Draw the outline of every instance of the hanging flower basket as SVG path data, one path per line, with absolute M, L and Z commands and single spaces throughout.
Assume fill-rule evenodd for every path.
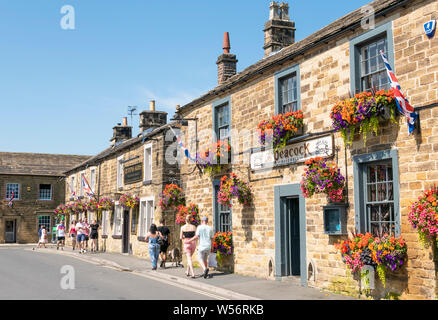
M 366 144 L 367 135 L 371 130 L 377 135 L 382 117 L 389 111 L 391 122 L 398 124 L 395 118 L 396 110 L 397 106 L 393 90 L 382 90 L 378 91 L 374 94 L 370 92 L 364 92 L 357 94 L 352 98 L 344 100 L 336 104 L 331 110 L 330 117 L 332 120 L 332 125 L 335 130 L 340 132 L 346 145 L 351 145 L 356 132 L 363 135 L 364 144 Z
M 167 185 L 166 185 L 161 195 L 160 199 L 159 204 L 162 210 L 165 210 L 171 208 L 177 208 L 181 205 L 185 205 L 185 197 L 182 189 L 176 185 L 174 184 L 169 184 Z
M 437 239 L 438 233 L 438 188 L 435 186 L 430 189 L 423 192 L 416 202 L 411 205 L 408 220 L 413 228 L 417 229 L 420 241 L 426 248 L 430 243 L 434 243 L 438 248 L 438 243 Z
M 223 166 L 230 163 L 231 155 L 231 146 L 228 139 L 224 140 L 220 140 L 216 143 L 214 143 L 204 151 L 197 157 L 197 161 L 203 170 L 204 174 L 210 175 L 215 174 L 219 174 L 221 171 Z
M 97 211 L 99 210 L 99 206 L 98 208 L 99 203 L 96 199 L 92 198 L 91 200 L 87 202 L 87 211 Z
M 64 217 L 66 214 L 67 213 L 66 206 L 65 204 L 61 204 L 54 210 L 54 214 L 57 215 L 58 220 L 64 220 Z
M 70 209 L 71 208 L 72 213 L 79 214 L 87 212 L 88 207 L 87 203 L 81 201 L 81 200 L 77 200 L 71 205 Z
M 306 167 L 301 182 L 301 189 L 304 197 L 307 198 L 312 196 L 316 193 L 324 193 L 328 196 L 330 201 L 335 203 L 344 201 L 344 197 L 345 179 L 340 172 L 340 170 L 334 162 L 319 157 L 315 157 L 305 161 Z
M 335 246 L 341 253 L 343 261 L 352 272 L 357 272 L 361 270 L 364 265 L 372 265 L 377 271 L 377 273 L 384 287 L 386 286 L 386 274 L 389 270 L 396 273 L 404 264 L 406 258 L 407 252 L 406 244 L 402 237 L 396 238 L 387 234 L 380 237 L 373 237 L 369 232 L 364 235 L 359 233 L 345 241 L 339 241 Z
M 213 242 L 213 252 L 218 253 L 223 256 L 227 256 L 232 255 L 233 251 L 232 232 L 218 232 L 214 235 Z
M 252 198 L 251 190 L 247 182 L 245 182 L 239 179 L 236 174 L 230 172 L 229 176 L 226 175 L 221 178 L 221 182 L 220 187 L 218 194 L 218 203 L 232 207 L 232 198 L 236 197 L 241 205 L 250 205 Z
M 98 209 L 102 211 L 112 210 L 114 206 L 114 200 L 109 198 L 104 198 L 106 197 L 102 198 L 101 198 L 98 204 Z
M 275 115 L 269 120 L 265 120 L 259 123 L 258 126 L 260 143 L 263 145 L 268 144 L 272 144 L 275 151 L 286 146 L 287 142 L 293 137 L 299 134 L 299 130 L 304 126 L 303 117 L 303 113 L 300 109 L 299 111 L 282 114 Z
M 191 204 L 187 207 L 183 205 L 180 205 L 177 210 L 178 210 L 176 217 L 176 223 L 181 226 L 186 224 L 186 217 L 189 216 L 191 217 L 191 223 L 196 226 L 200 224 L 199 209 L 197 205 L 195 204 Z
M 133 209 L 137 207 L 138 207 L 140 199 L 138 197 L 128 194 L 124 194 L 120 197 L 119 202 L 119 204 L 125 209 Z

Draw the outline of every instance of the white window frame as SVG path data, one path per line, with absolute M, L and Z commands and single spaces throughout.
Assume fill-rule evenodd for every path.
M 114 216 L 113 227 L 114 225 L 113 231 L 113 235 L 118 236 L 122 235 L 122 218 L 123 207 L 120 205 L 119 204 L 118 200 L 115 204 L 114 211 Z
M 124 184 L 123 181 L 123 168 L 124 166 L 122 162 L 124 157 L 122 156 L 121 156 L 117 158 L 117 174 L 116 181 L 117 189 L 122 188 Z
M 14 201 L 16 200 L 20 200 L 20 191 L 21 187 L 19 183 L 6 183 L 5 192 L 5 196 L 6 200 L 9 200 L 10 198 L 10 194 L 8 198 L 8 185 L 16 185 L 18 186 L 18 190 L 16 194 L 14 191 Z
M 90 179 L 89 184 L 90 182 L 90 187 L 93 193 L 97 193 L 96 192 L 95 188 L 96 190 L 97 173 L 97 166 L 96 168 L 95 166 L 90 168 Z M 92 173 L 94 172 L 94 179 L 92 179 L 93 177 Z
M 75 177 L 76 179 L 75 175 L 71 175 L 73 176 L 70 176 L 70 185 L 72 189 L 71 191 L 69 186 L 68 188 L 69 192 L 69 197 L 67 198 L 71 198 L 72 196 L 72 192 L 75 192 L 76 194 Z
M 80 174 L 80 196 L 83 197 L 84 195 L 84 190 L 82 186 L 82 176 L 83 174 L 85 178 L 85 171 L 81 171 Z
M 152 181 L 152 162 L 153 154 L 152 143 L 150 143 L 144 146 L 144 181 Z M 147 150 L 150 150 L 150 155 L 148 158 L 147 155 Z
M 53 185 L 51 184 L 47 184 L 45 185 L 50 185 L 50 198 L 48 199 L 42 199 L 41 196 L 41 185 L 42 185 L 40 182 L 38 192 L 38 196 L 39 200 L 44 201 L 49 201 L 53 200 Z
M 140 199 L 139 206 L 139 223 L 137 235 L 141 237 L 145 237 L 150 227 L 154 220 L 155 211 L 154 208 L 155 201 L 153 196 L 149 196 L 151 197 L 144 197 Z M 148 212 L 148 204 L 152 204 L 150 206 L 151 210 L 152 211 Z M 143 208 L 143 203 L 145 203 L 145 205 Z
M 102 228 L 102 235 L 108 236 L 108 221 L 109 211 L 107 210 L 104 211 L 102 211 L 102 222 L 101 220 Z

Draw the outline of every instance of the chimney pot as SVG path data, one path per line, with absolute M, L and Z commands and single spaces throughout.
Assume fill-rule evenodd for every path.
M 224 34 L 224 38 L 223 45 L 224 54 L 229 54 L 230 52 L 231 46 L 230 48 L 229 32 L 225 32 Z
M 235 54 L 230 54 L 230 46 L 229 33 L 225 31 L 224 36 L 223 47 L 224 53 L 218 57 L 216 64 L 218 65 L 218 84 L 220 85 L 230 78 L 236 74 L 236 66 L 238 61 Z
M 151 100 L 150 103 L 150 111 L 155 111 L 155 100 Z
M 124 117 L 123 120 L 123 126 L 127 126 L 128 125 L 127 121 L 127 117 Z

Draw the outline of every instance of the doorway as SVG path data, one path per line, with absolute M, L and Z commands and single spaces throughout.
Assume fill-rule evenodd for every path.
M 301 276 L 300 263 L 300 247 L 299 200 L 298 198 L 291 198 L 285 197 L 281 199 L 281 218 L 280 222 L 282 231 L 282 259 L 284 262 L 284 269 L 282 273 L 283 276 Z
M 16 220 L 6 220 L 5 223 L 5 242 L 8 243 L 16 243 Z
M 129 253 L 129 240 L 130 232 L 129 234 L 130 220 L 130 211 L 128 210 L 124 210 L 123 213 L 123 219 L 122 238 L 122 253 Z

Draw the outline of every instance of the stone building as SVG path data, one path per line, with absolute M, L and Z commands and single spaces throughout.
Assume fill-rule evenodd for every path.
M 127 125 L 127 119 L 113 128 L 113 135 L 110 147 L 73 168 L 65 173 L 67 177 L 66 197 L 68 204 L 77 199 L 71 197 L 72 191 L 80 198 L 88 202 L 88 198 L 81 186 L 81 175 L 85 177 L 97 199 L 108 198 L 115 200 L 114 210 L 103 211 L 101 215 L 91 211 L 71 216 L 69 222 L 86 217 L 90 224 L 95 218 L 101 226 L 99 241 L 99 250 L 121 253 L 126 253 L 142 256 L 148 256 L 147 244 L 144 240 L 151 223 L 158 224 L 159 218 L 164 217 L 170 230 L 173 244 L 177 241 L 175 229 L 175 215 L 168 212 L 162 212 L 159 203 L 159 197 L 166 184 L 173 183 L 179 183 L 179 170 L 177 160 L 175 138 L 167 123 L 167 112 L 155 111 L 155 101 L 151 101 L 150 110 L 146 110 L 140 113 L 140 134 L 136 137 L 132 137 L 132 127 Z M 127 194 L 138 197 L 140 201 L 138 207 L 134 209 L 124 209 L 118 201 L 123 194 Z
M 423 25 L 436 17 L 438 2 L 434 0 L 377 0 L 370 3 L 367 10 L 357 9 L 302 40 L 295 43 L 295 25 L 290 20 L 287 5 L 273 2 L 270 7 L 270 19 L 265 26 L 264 58 L 234 75 L 236 56 L 231 55 L 227 36 L 223 55 L 218 58 L 218 86 L 175 111 L 180 118 L 196 118 L 183 128 L 185 143 L 194 154 L 197 145 L 201 149 L 217 139 L 231 139 L 233 161 L 218 175 L 211 177 L 199 173 L 188 160 L 181 165 L 182 187 L 188 200 L 199 205 L 201 214 L 209 215 L 217 232 L 232 230 L 234 246 L 233 264 L 235 273 L 278 280 L 295 279 L 303 285 L 352 294 L 360 290 L 360 280 L 348 275 L 347 269 L 334 245 L 339 240 L 347 239 L 347 234 L 333 235 L 325 232 L 322 207 L 328 204 L 325 196 L 319 195 L 304 199 L 300 189 L 300 183 L 308 150 L 313 145 L 324 145 L 327 150 L 326 156 L 335 161 L 347 179 L 346 230 L 371 231 L 367 207 L 390 212 L 388 219 L 381 216 L 375 223 L 380 226 L 386 226 L 406 240 L 408 251 L 407 263 L 400 273 L 387 275 L 386 289 L 376 279 L 375 297 L 385 297 L 392 292 L 403 298 L 433 299 L 437 297 L 437 254 L 419 244 L 417 233 L 408 222 L 409 204 L 419 196 L 423 190 L 438 182 L 438 37 L 426 37 Z M 419 114 L 416 131 L 409 136 L 405 116 L 398 117 L 399 126 L 385 122 L 376 136 L 369 136 L 365 144 L 361 136 L 355 139 L 351 147 L 346 148 L 340 133 L 334 132 L 329 114 L 333 105 L 355 93 L 377 88 L 389 88 L 384 66 L 377 53 L 380 48 L 384 50 L 406 96 Z M 262 155 L 256 129 L 258 124 L 276 114 L 301 109 L 304 114 L 304 134 L 295 138 L 276 156 L 281 158 L 271 170 L 265 170 L 254 160 Z M 234 200 L 232 208 L 217 205 L 217 191 L 221 176 L 232 171 L 250 183 L 254 199 L 251 207 L 244 207 Z M 375 168 L 384 169 L 386 178 L 379 182 L 393 192 L 378 202 L 363 197 L 370 183 L 367 171 Z M 374 15 L 368 18 L 371 8 Z
M 60 203 L 65 202 L 65 188 L 63 172 L 88 158 L 88 156 L 26 153 L 16 153 L 0 152 L 0 192 L 2 199 L 0 206 L 0 243 L 36 243 L 38 239 L 38 228 L 44 224 L 50 233 L 55 222 L 53 211 Z M 8 206 L 13 193 L 13 206 Z

